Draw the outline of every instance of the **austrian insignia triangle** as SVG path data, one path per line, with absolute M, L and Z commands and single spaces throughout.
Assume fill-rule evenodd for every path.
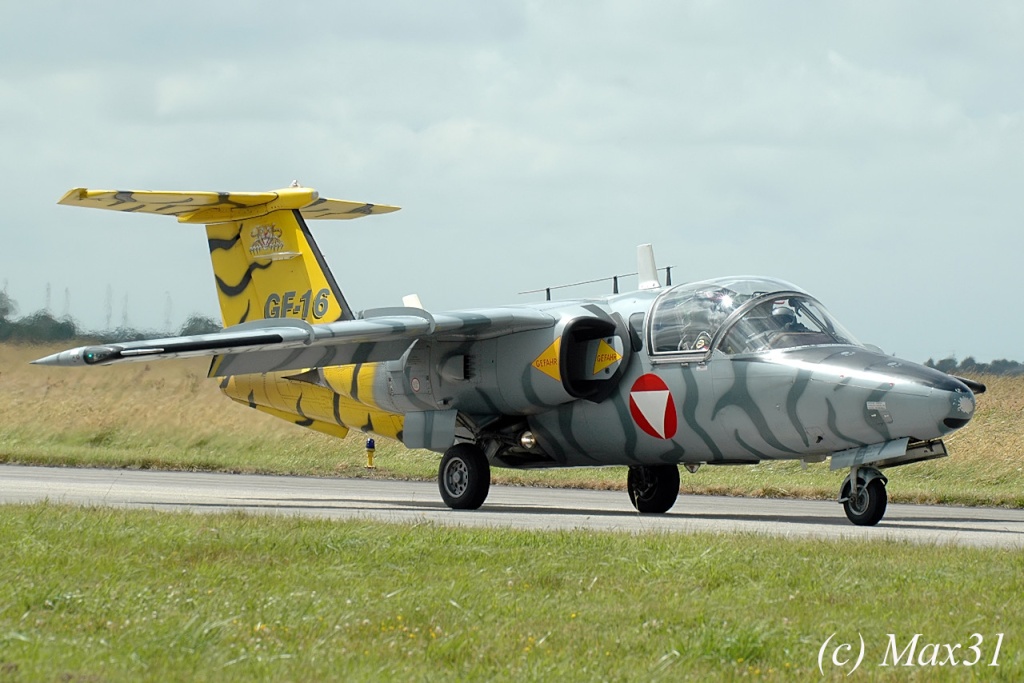
M 630 412 L 635 422 L 646 434 L 661 439 L 670 439 L 676 434 L 677 424 L 675 404 L 669 388 L 661 378 L 653 374 L 645 374 L 636 380 L 630 391 Z

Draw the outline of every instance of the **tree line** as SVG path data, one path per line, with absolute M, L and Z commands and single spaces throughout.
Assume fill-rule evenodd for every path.
M 178 331 L 155 331 L 121 327 L 107 331 L 85 331 L 71 318 L 54 318 L 48 311 L 39 311 L 18 319 L 11 317 L 18 311 L 15 302 L 4 292 L 0 292 L 0 342 L 44 343 L 85 339 L 93 339 L 103 342 L 124 342 L 166 336 L 179 335 L 183 336 L 216 332 L 222 329 L 212 318 L 197 314 L 191 315 Z M 984 374 L 1014 376 L 1024 375 L 1024 363 L 1005 359 L 994 360 L 990 363 L 980 362 L 969 356 L 961 361 L 951 356 L 937 361 L 930 358 L 923 365 L 951 374 Z
M 937 369 L 948 374 L 984 374 L 1010 376 L 1024 376 L 1024 363 L 1005 359 L 994 360 L 990 363 L 978 362 L 971 355 L 958 362 L 953 356 L 936 361 L 930 358 L 924 363 L 925 366 Z
M 211 318 L 198 314 L 191 315 L 178 331 L 163 331 L 143 330 L 127 327 L 120 327 L 113 330 L 101 331 L 85 331 L 76 321 L 69 317 L 55 318 L 49 311 L 41 310 L 19 318 L 13 317 L 17 312 L 17 305 L 6 292 L 0 292 L 0 342 L 33 343 L 45 343 L 78 340 L 95 340 L 101 342 L 122 342 L 177 335 L 183 336 L 208 333 L 220 331 L 221 327 Z

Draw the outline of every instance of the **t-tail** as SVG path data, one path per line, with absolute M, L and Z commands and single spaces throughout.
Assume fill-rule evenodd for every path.
M 263 318 L 300 318 L 311 323 L 330 322 L 353 319 L 353 315 L 310 232 L 299 209 L 280 209 L 252 218 L 208 225 L 207 234 L 214 275 L 222 315 L 225 327 Z
M 224 326 L 229 327 L 260 319 L 298 318 L 314 324 L 353 319 L 353 314 L 305 223 L 310 219 L 347 219 L 395 211 L 399 207 L 321 198 L 314 189 L 295 186 L 270 192 L 243 193 L 88 190 L 81 187 L 68 191 L 58 204 L 175 216 L 179 222 L 205 224 L 213 270 Z

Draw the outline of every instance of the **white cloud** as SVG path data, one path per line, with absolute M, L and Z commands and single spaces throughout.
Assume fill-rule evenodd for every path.
M 54 202 L 71 185 L 178 189 L 270 189 L 297 179 L 333 196 L 402 205 L 400 214 L 314 229 L 355 305 L 389 305 L 414 289 L 434 308 L 514 302 L 517 290 L 632 270 L 634 244 L 654 240 L 660 263 L 677 265 L 677 277 L 706 277 L 741 271 L 779 275 L 816 292 L 858 335 L 917 359 L 965 347 L 960 322 L 948 319 L 949 310 L 972 311 L 971 354 L 1023 358 L 1020 322 L 1006 322 L 1006 294 L 1024 288 L 1016 255 L 1023 252 L 1024 91 L 1015 86 L 1024 63 L 1024 10 L 1010 1 L 970 7 L 956 3 L 567 2 L 425 3 L 393 1 L 377 3 L 265 2 L 240 13 L 234 4 L 185 3 L 173 11 L 148 5 L 35 3 L 12 6 L 0 28 L 0 110 L 3 180 L 17 198 L 2 231 L 23 250 L 0 251 L 0 266 L 24 312 L 39 307 L 47 280 L 58 293 L 71 286 L 76 313 L 98 325 L 104 314 L 96 291 L 131 289 L 133 316 L 161 323 L 166 291 L 183 318 L 192 305 L 215 312 L 201 230 L 164 221 L 55 207 Z M 46 253 L 48 266 L 25 256 Z

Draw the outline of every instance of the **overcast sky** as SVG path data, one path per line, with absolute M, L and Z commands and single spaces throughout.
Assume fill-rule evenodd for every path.
M 0 169 L 7 199 L 0 235 L 0 275 L 23 315 L 43 307 L 48 285 L 54 314 L 69 312 L 88 328 L 120 323 L 126 302 L 130 324 L 142 327 L 178 326 L 192 311 L 219 317 L 204 230 L 167 219 L 56 206 L 68 188 L 268 191 L 297 180 L 329 197 L 403 206 L 398 214 L 311 225 L 339 283 L 355 309 L 398 305 L 402 295 L 416 291 L 430 311 L 530 302 L 521 290 L 635 271 L 635 245 L 653 241 L 659 266 L 672 265 L 676 282 L 733 274 L 764 274 L 792 281 L 813 293 L 856 335 L 904 358 L 1024 358 L 1024 5 L 1019 2 L 703 2 L 463 0 L 346 2 L 4 2 L 0 33 Z

